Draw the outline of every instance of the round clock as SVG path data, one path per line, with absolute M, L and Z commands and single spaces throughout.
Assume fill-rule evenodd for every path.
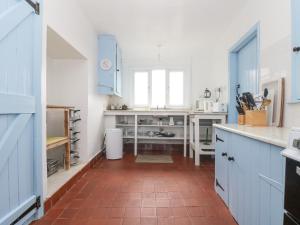
M 104 70 L 110 70 L 112 66 L 112 63 L 110 59 L 106 58 L 105 58 L 101 60 L 100 65 L 101 69 Z

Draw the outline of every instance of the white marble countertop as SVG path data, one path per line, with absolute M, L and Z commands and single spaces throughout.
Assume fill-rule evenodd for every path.
M 106 110 L 104 111 L 104 115 L 126 115 L 130 114 L 147 115 L 158 114 L 162 114 L 167 115 L 165 114 L 178 115 L 183 115 L 187 114 L 196 115 L 227 115 L 227 113 L 222 113 L 204 112 L 194 111 L 190 109 L 162 109 L 154 110 L 156 109 L 151 110 L 141 109 L 131 109 L 127 110 Z
M 281 152 L 282 155 L 286 157 L 297 161 L 300 162 L 300 150 L 293 149 L 289 148 L 286 149 Z
M 214 124 L 214 127 L 228 131 L 234 133 L 248 137 L 254 139 L 267 143 L 278 146 L 284 148 L 286 148 L 288 144 L 288 137 L 290 129 L 288 128 L 266 127 L 256 127 L 244 125 L 232 124 Z
M 135 110 L 130 109 L 128 110 L 106 110 L 104 111 L 104 115 L 136 115 L 134 114 L 141 115 L 151 115 L 160 114 L 169 115 L 167 114 L 176 115 L 185 115 L 189 113 L 189 110 L 173 110 L 169 109 L 161 110 L 145 110 L 133 109 Z

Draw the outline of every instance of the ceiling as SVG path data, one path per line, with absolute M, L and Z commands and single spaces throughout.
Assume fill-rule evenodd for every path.
M 158 56 L 158 49 L 157 45 L 162 45 L 161 49 L 162 57 L 175 57 L 181 55 L 192 55 L 204 48 L 211 47 L 230 23 L 236 11 L 239 11 L 245 4 L 247 0 L 111 0 L 107 1 L 101 0 L 78 0 L 80 5 L 84 10 L 86 14 L 94 25 L 98 33 L 107 33 L 116 35 L 123 51 L 123 55 L 128 58 L 133 57 L 153 58 Z
M 51 58 L 60 59 L 85 59 L 85 57 L 71 45 L 66 41 L 57 33 L 51 28 L 48 25 L 47 30 L 47 56 Z

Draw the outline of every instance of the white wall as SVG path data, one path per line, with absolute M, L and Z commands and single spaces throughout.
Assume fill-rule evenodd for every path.
M 47 103 L 51 105 L 60 105 L 73 106 L 77 109 L 80 109 L 81 121 L 77 123 L 81 133 L 77 136 L 80 138 L 78 149 L 81 157 L 81 161 L 85 162 L 89 160 L 89 153 L 87 147 L 87 119 L 88 112 L 87 89 L 87 81 L 86 77 L 87 69 L 87 60 L 58 59 L 60 60 L 48 58 L 47 63 Z M 63 110 L 48 110 L 47 115 L 47 132 L 49 136 L 54 136 L 63 135 L 64 128 L 63 121 L 64 123 Z
M 286 89 L 287 91 L 286 102 L 290 101 L 290 94 L 291 88 L 290 84 L 291 68 L 291 19 L 290 0 L 252 0 L 247 2 L 247 4 L 242 11 L 238 12 L 231 25 L 229 25 L 227 31 L 223 33 L 221 38 L 216 44 L 214 52 L 212 74 L 212 78 L 218 86 L 227 86 L 228 82 L 228 50 L 252 27 L 259 22 L 261 31 L 260 49 L 261 65 L 261 74 L 263 75 L 263 79 L 267 80 L 275 78 L 285 77 L 287 82 Z M 296 105 L 286 104 L 285 123 L 285 127 L 300 126 L 300 119 L 295 116 L 300 113 L 300 105 L 294 104 Z
M 85 90 L 84 102 L 80 103 L 84 107 L 82 109 L 86 115 L 86 141 L 84 141 L 86 146 L 86 158 L 89 159 L 93 157 L 97 152 L 99 152 L 103 137 L 103 129 L 104 124 L 103 117 L 103 109 L 105 109 L 108 101 L 108 97 L 100 95 L 96 93 L 96 82 L 97 76 L 96 72 L 97 64 L 97 34 L 89 20 L 85 16 L 76 1 L 68 0 L 60 1 L 62 0 L 48 0 L 50 1 L 45 1 L 44 36 L 43 82 L 44 92 L 45 96 L 44 99 L 46 102 L 46 63 L 47 59 L 46 46 L 46 26 L 50 27 L 62 37 L 66 41 L 86 58 L 86 63 L 85 82 L 81 84 L 81 88 Z M 46 168 L 44 168 L 44 181 L 46 181 Z M 46 182 L 44 182 L 44 190 L 46 194 Z M 46 129 L 44 127 L 44 135 Z M 45 119 L 45 112 L 44 114 L 44 121 Z
M 88 157 L 90 158 L 98 152 L 100 148 L 103 130 L 102 128 L 103 120 L 103 110 L 106 106 L 108 99 L 106 96 L 102 96 L 96 93 L 96 82 L 97 76 L 96 72 L 97 64 L 97 34 L 89 20 L 86 17 L 76 2 L 71 0 L 66 0 L 62 1 L 58 0 L 53 0 L 49 1 L 46 1 L 46 18 L 47 24 L 82 54 L 87 60 L 87 71 L 86 75 L 87 83 L 82 85 L 87 85 L 86 89 L 87 107 L 87 145 Z M 101 126 L 99 128 L 95 126 Z

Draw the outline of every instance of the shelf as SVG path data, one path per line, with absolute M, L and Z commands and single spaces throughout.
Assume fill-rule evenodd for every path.
M 69 138 L 67 137 L 47 137 L 47 150 L 49 150 L 60 146 L 65 144 L 69 142 Z
M 177 136 L 173 137 L 161 137 L 153 136 L 155 137 L 143 136 L 138 136 L 138 139 L 142 139 L 157 140 L 184 140 L 184 138 L 182 137 L 175 137 Z
M 184 125 L 138 125 L 138 127 L 161 127 L 176 128 L 184 128 Z
M 150 124 L 152 125 L 137 125 L 139 127 L 161 127 L 176 128 L 184 128 L 184 125 L 160 125 Z M 118 124 L 115 126 L 120 127 L 134 127 L 135 125 L 133 124 Z
M 117 127 L 133 127 L 136 125 L 132 124 L 116 124 Z
M 47 109 L 66 109 L 71 110 L 69 109 L 74 109 L 74 106 L 66 106 L 52 105 L 47 105 Z
M 184 138 L 182 137 L 161 137 L 153 136 L 155 137 L 143 136 L 139 136 L 136 138 L 146 140 L 184 140 Z M 134 139 L 134 137 L 132 136 L 124 136 L 123 139 Z
M 134 139 L 134 137 L 132 136 L 123 136 L 123 139 Z
M 215 145 L 212 143 L 211 143 L 208 145 L 203 144 L 203 142 L 200 142 L 200 149 L 211 150 L 215 149 Z M 193 149 L 195 148 L 195 143 L 190 143 Z

